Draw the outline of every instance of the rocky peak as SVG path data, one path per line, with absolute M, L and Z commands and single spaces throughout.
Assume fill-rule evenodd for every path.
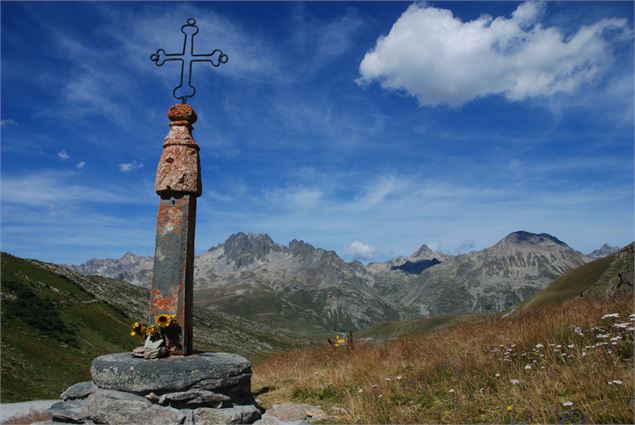
M 224 243 L 224 249 L 227 260 L 235 262 L 237 267 L 253 263 L 257 259 L 261 259 L 265 257 L 272 251 L 277 252 L 282 251 L 282 247 L 278 245 L 266 234 L 243 233 L 239 232 L 230 236 Z
M 510 234 L 495 245 L 495 247 L 500 247 L 512 245 L 537 245 L 550 246 L 555 244 L 564 247 L 568 247 L 568 245 L 555 237 L 546 233 L 537 234 L 525 231 L 518 231 Z
M 297 256 L 305 257 L 312 254 L 316 250 L 312 245 L 305 242 L 301 240 L 293 239 L 289 244 L 289 250 L 292 255 Z
M 124 264 L 132 264 L 136 263 L 144 258 L 144 257 L 135 254 L 131 252 L 127 252 L 121 257 L 120 261 Z
M 432 250 L 425 244 L 424 244 L 409 257 L 409 261 L 420 260 L 431 260 L 436 259 L 440 261 L 446 261 L 450 258 L 445 254 L 439 253 Z
M 419 249 L 412 254 L 412 257 L 425 257 L 434 254 L 434 252 L 425 244 L 423 244 Z

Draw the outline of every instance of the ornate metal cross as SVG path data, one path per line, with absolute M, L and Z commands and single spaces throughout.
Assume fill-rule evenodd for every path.
M 167 61 L 181 61 L 181 71 L 180 84 L 173 91 L 173 95 L 176 99 L 180 99 L 182 104 L 186 104 L 188 98 L 193 97 L 196 93 L 196 89 L 192 85 L 192 62 L 209 62 L 215 67 L 228 62 L 228 56 L 219 49 L 214 50 L 208 54 L 194 54 L 194 37 L 198 32 L 195 18 L 189 18 L 181 28 L 185 36 L 182 53 L 167 54 L 164 49 L 159 49 L 151 55 L 151 59 L 157 66 L 161 66 Z

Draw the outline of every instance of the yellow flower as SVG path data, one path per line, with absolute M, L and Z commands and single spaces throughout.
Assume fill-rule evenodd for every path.
M 506 408 L 507 410 L 511 412 L 513 409 L 513 405 L 508 405 Z
M 156 331 L 156 327 L 153 325 L 151 325 L 147 327 L 145 331 L 146 336 L 148 336 L 153 335 Z
M 142 335 L 145 333 L 145 327 L 144 323 L 136 322 L 131 325 L 131 329 L 130 334 L 131 336 Z
M 155 323 L 160 327 L 169 327 L 175 315 L 167 314 L 160 314 L 155 317 Z

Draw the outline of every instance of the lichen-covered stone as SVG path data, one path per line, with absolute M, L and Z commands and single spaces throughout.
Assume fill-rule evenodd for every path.
M 71 399 L 79 399 L 84 398 L 95 392 L 99 388 L 91 381 L 86 381 L 75 384 L 66 389 L 60 396 L 64 401 Z
M 130 353 L 117 353 L 101 356 L 93 360 L 91 370 L 93 380 L 98 387 L 108 389 L 131 392 L 145 395 L 150 392 L 161 394 L 169 392 L 179 392 L 194 389 L 201 389 L 230 396 L 233 400 L 238 401 L 242 397 L 250 397 L 251 365 L 249 361 L 243 357 L 235 354 L 225 353 L 202 353 L 183 357 L 173 356 L 163 359 L 150 361 L 132 357 Z
M 94 422 L 113 425 L 124 424 L 155 424 L 159 425 L 168 424 L 181 424 L 185 419 L 189 411 L 178 411 L 169 407 L 163 407 L 153 404 L 144 397 L 134 394 L 120 391 L 106 390 L 100 390 L 90 395 L 86 401 L 86 406 L 88 414 L 88 418 Z
M 224 407 L 231 407 L 231 398 L 223 394 L 220 394 L 205 390 L 198 389 L 195 389 L 183 392 L 176 392 L 163 394 L 158 401 L 159 405 L 169 405 L 177 408 L 188 407 L 186 408 L 204 407 L 221 408 L 225 404 L 230 404 Z
M 168 118 L 171 122 L 180 121 L 186 121 L 190 124 L 196 123 L 197 117 L 196 113 L 190 105 L 186 104 L 176 104 L 169 108 L 167 114 Z
M 63 422 L 78 423 L 82 423 L 84 419 L 88 416 L 88 411 L 85 402 L 82 400 L 69 400 L 67 401 L 57 402 L 50 407 L 47 411 L 48 414 L 55 419 Z
M 194 425 L 226 425 L 251 424 L 258 420 L 261 416 L 260 410 L 252 405 L 246 405 L 242 406 L 238 405 L 231 408 L 216 409 L 212 408 L 199 408 L 193 411 L 192 417 Z

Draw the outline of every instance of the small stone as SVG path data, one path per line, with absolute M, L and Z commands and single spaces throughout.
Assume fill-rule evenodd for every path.
M 145 352 L 145 348 L 144 346 L 140 346 L 133 349 L 133 353 L 138 354 L 143 354 L 144 350 Z
M 95 392 L 99 388 L 91 381 L 85 381 L 73 385 L 66 389 L 60 396 L 61 399 L 65 401 L 71 399 L 81 399 L 86 397 Z
M 152 402 L 158 402 L 160 398 L 160 397 L 153 392 L 151 392 L 147 394 L 146 393 L 145 398 L 151 401 Z
M 259 409 L 252 405 L 245 405 L 241 406 L 235 406 L 231 408 L 216 409 L 212 408 L 199 408 L 193 411 L 193 421 L 194 425 L 226 425 L 251 424 L 258 420 L 261 416 L 261 413 Z
M 317 407 L 311 407 L 307 409 L 306 408 L 305 412 L 308 417 L 314 420 L 322 420 L 326 418 L 327 416 L 326 414 L 321 408 Z
M 314 416 L 308 414 L 309 411 L 317 416 L 320 416 L 319 410 L 323 416 L 327 416 L 318 407 L 305 404 L 299 404 L 288 402 L 275 405 L 266 411 L 266 415 L 284 422 L 305 421 L 310 416 Z
M 169 405 L 177 408 L 188 407 L 186 408 L 202 407 L 221 408 L 225 403 L 226 407 L 231 407 L 230 397 L 226 395 L 200 389 L 194 389 L 189 391 L 168 393 L 161 396 L 158 402 L 161 405 Z
M 165 343 L 163 339 L 152 340 L 149 336 L 145 341 L 143 349 L 143 351 L 158 349 L 160 347 L 165 345 Z
M 88 418 L 88 411 L 84 401 L 76 400 L 71 400 L 54 403 L 47 411 L 48 414 L 55 419 L 65 422 L 78 423 L 82 423 L 87 416 Z
M 147 360 L 151 359 L 155 359 L 167 357 L 169 353 L 168 353 L 167 349 L 163 346 L 162 346 L 155 349 L 150 350 L 146 350 L 143 355 L 143 358 Z

